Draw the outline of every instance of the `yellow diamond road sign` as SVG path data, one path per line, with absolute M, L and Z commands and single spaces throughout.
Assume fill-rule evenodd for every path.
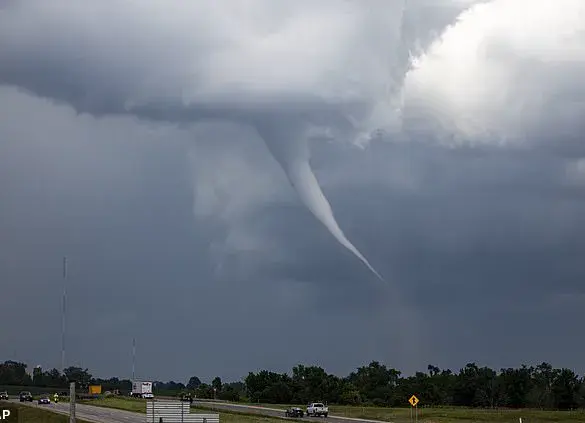
M 412 395 L 409 400 L 408 400 L 410 404 L 414 407 L 419 403 L 419 399 L 414 395 Z

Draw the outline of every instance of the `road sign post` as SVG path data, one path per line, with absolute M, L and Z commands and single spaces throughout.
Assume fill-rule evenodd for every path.
M 417 406 L 419 402 L 419 399 L 414 395 L 413 395 L 409 398 L 408 402 L 410 403 L 411 407 L 410 420 L 413 421 L 413 413 L 414 415 L 414 421 L 418 423 L 418 410 Z

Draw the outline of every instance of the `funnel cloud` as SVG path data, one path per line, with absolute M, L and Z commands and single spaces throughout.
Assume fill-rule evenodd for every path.
M 392 3 L 372 1 L 369 8 L 363 8 L 360 2 L 322 1 L 317 7 L 307 8 L 306 1 L 285 6 L 278 2 L 250 2 L 259 7 L 243 7 L 245 3 L 215 2 L 211 5 L 193 4 L 180 11 L 158 1 L 126 2 L 105 1 L 91 7 L 91 17 L 78 24 L 88 11 L 86 7 L 63 0 L 48 4 L 32 1 L 8 2 L 0 15 L 0 82 L 21 87 L 39 96 L 70 104 L 79 112 L 97 116 L 128 114 L 144 119 L 189 124 L 211 119 L 237 122 L 253 126 L 283 169 L 302 202 L 341 244 L 361 260 L 377 277 L 381 277 L 341 230 L 309 164 L 309 134 L 315 130 L 331 134 L 336 141 L 363 142 L 371 131 L 373 110 L 379 113 L 389 86 L 397 86 L 390 68 L 395 60 L 404 8 L 402 1 Z M 373 44 L 383 38 L 385 52 L 358 49 L 363 42 Z M 30 69 L 43 69 L 44 78 L 31 77 Z M 26 25 L 32 15 L 38 24 Z M 108 30 L 101 24 L 109 21 Z
M 108 0 L 88 4 L 63 0 L 47 2 L 26 0 L 2 2 L 0 13 L 0 83 L 18 87 L 33 94 L 72 106 L 78 112 L 95 116 L 130 115 L 146 120 L 192 125 L 211 119 L 242 123 L 255 128 L 299 195 L 301 201 L 341 244 L 361 260 L 376 276 L 381 277 L 342 232 L 309 164 L 309 144 L 318 132 L 337 142 L 366 146 L 376 137 L 387 141 L 421 139 L 447 143 L 504 145 L 520 140 L 550 147 L 552 136 L 542 140 L 549 127 L 574 126 L 581 102 L 575 98 L 568 105 L 561 94 L 570 92 L 576 97 L 585 92 L 568 85 L 583 71 L 583 2 L 579 0 L 538 1 L 468 0 L 386 0 L 350 1 L 333 0 L 282 2 L 256 0 L 183 3 L 151 0 L 121 2 Z M 557 150 L 580 149 L 579 140 L 574 137 Z M 545 20 L 549 31 L 540 31 Z
M 548 362 L 584 372 L 584 338 L 557 329 L 585 321 L 585 139 L 585 0 L 232 0 L 196 1 L 160 0 L 0 0 L 0 282 L 0 321 L 15 321 L 2 329 L 0 356 L 50 368 L 60 365 L 59 325 L 48 325 L 46 335 L 30 337 L 28 328 L 40 322 L 60 322 L 61 259 L 71 257 L 70 364 L 89 368 L 97 376 L 129 376 L 128 356 L 134 336 L 141 351 L 136 367 L 146 379 L 184 381 L 192 375 L 207 379 L 237 380 L 254 368 L 286 372 L 296 363 L 324 365 L 328 373 L 345 375 L 374 359 L 412 375 L 429 364 L 456 370 L 472 359 L 496 369 Z M 311 327 L 327 328 L 327 335 L 302 343 L 280 343 L 265 334 L 300 333 Z M 373 265 L 390 283 L 355 283 L 372 276 L 345 248 Z M 176 345 L 172 359 L 164 360 L 169 344 Z M 96 337 L 112 348 L 95 349 Z
M 279 163 L 285 172 L 291 184 L 297 192 L 302 202 L 319 221 L 324 225 L 340 244 L 354 254 L 357 258 L 363 262 L 372 273 L 381 280 L 383 280 L 379 273 L 372 267 L 368 261 L 360 252 L 347 238 L 337 223 L 330 205 L 322 191 L 316 178 L 309 164 L 309 148 L 303 126 L 300 122 L 295 122 L 294 119 L 284 117 L 280 120 L 274 120 L 269 124 L 257 125 L 256 129 L 265 142 L 272 155 Z M 284 126 L 287 131 L 282 132 Z M 278 139 L 283 136 L 287 139 Z

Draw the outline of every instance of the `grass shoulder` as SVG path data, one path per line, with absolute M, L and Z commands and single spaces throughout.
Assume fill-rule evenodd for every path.
M 518 422 L 521 417 L 525 422 L 536 423 L 576 423 L 585 421 L 585 410 L 571 411 L 548 411 L 528 409 L 521 410 L 493 409 L 477 409 L 450 407 L 425 408 L 421 407 L 418 410 L 418 422 L 423 423 L 447 423 L 456 422 L 477 423 Z M 367 407 L 330 405 L 329 410 L 332 415 L 362 419 L 378 420 L 396 423 L 410 423 L 412 409 L 406 408 Z M 220 421 L 228 423 L 249 422 L 275 423 L 283 419 L 275 417 L 264 417 L 254 413 L 219 410 L 212 405 L 204 406 L 200 404 L 193 407 L 194 411 L 204 413 L 220 413 Z M 85 404 L 143 413 L 146 409 L 146 400 L 123 397 L 113 397 L 80 402 Z M 292 405 L 279 404 L 248 404 L 253 406 L 283 410 Z M 304 409 L 304 405 L 295 405 Z
M 106 397 L 108 398 L 103 398 L 87 400 L 79 400 L 78 403 L 83 404 L 94 406 L 116 409 L 133 412 L 146 414 L 146 400 L 137 398 L 125 397 Z
M 0 402 L 0 407 L 5 408 L 17 409 L 19 416 L 19 423 L 69 423 L 69 416 L 61 414 L 37 407 L 11 402 Z M 90 423 L 80 419 L 76 419 L 78 423 Z
M 468 423 L 507 422 L 518 422 L 520 417 L 524 421 L 532 423 L 570 423 L 585 422 L 585 410 L 565 411 L 550 411 L 530 409 L 482 409 L 458 407 L 418 407 L 418 422 L 423 423 L 445 423 L 463 421 Z M 366 406 L 351 406 L 329 405 L 330 415 L 354 418 L 387 421 L 395 423 L 406 423 L 411 421 L 411 408 L 397 408 Z M 248 405 L 270 408 L 286 409 L 287 407 L 294 406 L 305 409 L 307 405 L 295 404 L 297 405 L 250 403 Z

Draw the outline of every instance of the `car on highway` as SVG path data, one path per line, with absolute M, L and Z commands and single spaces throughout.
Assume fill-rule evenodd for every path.
M 51 403 L 50 398 L 48 394 L 43 394 L 39 397 L 38 402 L 38 404 L 49 404 Z
M 180 394 L 180 401 L 188 402 L 192 403 L 193 401 L 193 395 L 190 393 L 184 393 L 184 392 Z
M 9 400 L 9 396 L 7 392 L 5 391 L 1 392 L 0 393 L 0 400 Z
M 312 416 L 316 417 L 321 416 L 327 417 L 328 415 L 328 407 L 322 403 L 311 403 L 307 406 L 306 415 L 308 416 Z
M 297 407 L 291 407 L 285 410 L 285 417 L 304 417 L 304 412 L 301 408 Z
M 31 393 L 28 391 L 22 391 L 21 393 L 20 391 L 19 398 L 20 402 L 31 402 L 33 401 L 33 397 Z

